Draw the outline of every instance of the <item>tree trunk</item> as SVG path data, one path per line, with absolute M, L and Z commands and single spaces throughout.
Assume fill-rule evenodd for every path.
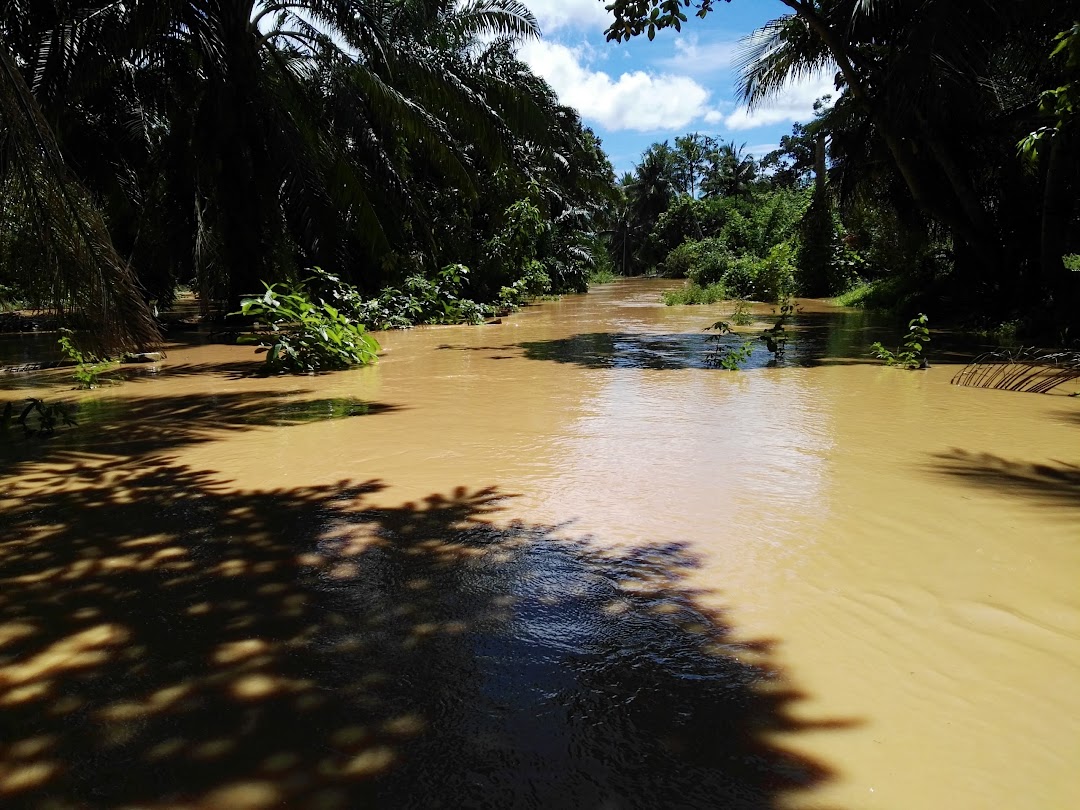
M 814 192 L 815 196 L 823 196 L 827 191 L 826 156 L 826 136 L 824 132 L 818 134 L 815 145 L 815 160 L 814 164 L 815 180 L 815 187 Z
M 1072 208 L 1069 194 L 1068 132 L 1063 130 L 1055 135 L 1051 142 L 1043 191 L 1041 225 L 1041 267 L 1042 279 L 1048 290 L 1053 292 L 1060 286 L 1061 278 L 1065 270 L 1062 261 L 1066 243 L 1066 231 Z

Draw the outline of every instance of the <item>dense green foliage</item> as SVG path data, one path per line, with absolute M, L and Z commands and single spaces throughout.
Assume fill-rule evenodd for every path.
M 277 4 L 259 0 L 55 0 L 0 0 L 0 240 L 0 284 L 6 297 L 80 314 L 116 345 L 132 346 L 154 339 L 147 300 L 169 303 L 179 285 L 191 285 L 208 311 L 274 284 L 295 282 L 305 266 L 325 266 L 366 295 L 432 282 L 447 265 L 462 264 L 473 270 L 465 282 L 467 298 L 495 303 L 504 288 L 564 290 L 584 289 L 590 269 L 604 263 L 603 229 L 614 176 L 597 139 L 515 55 L 516 43 L 539 34 L 534 17 L 516 0 L 415 0 L 385 4 L 361 0 L 303 0 Z
M 666 305 L 684 305 L 713 304 L 725 300 L 730 297 L 723 283 L 717 282 L 703 287 L 691 282 L 681 289 L 662 292 L 662 299 Z
M 535 19 L 518 0 L 410 0 L 381 4 L 366 0 L 52 0 L 0 0 L 0 298 L 52 307 L 103 345 L 129 349 L 155 340 L 150 302 L 167 303 L 181 285 L 196 289 L 206 313 L 233 308 L 265 284 L 295 284 L 306 266 L 327 266 L 366 303 L 369 326 L 474 319 L 537 295 L 585 289 L 592 274 L 657 272 L 689 278 L 688 299 L 707 299 L 705 288 L 761 300 L 867 291 L 848 300 L 912 310 L 933 305 L 992 323 L 1018 323 L 1069 340 L 1080 326 L 1080 273 L 1073 271 L 1080 248 L 1079 25 L 1066 3 L 988 0 L 979 7 L 942 0 L 780 0 L 789 11 L 747 39 L 739 58 L 741 95 L 751 106 L 770 98 L 791 80 L 835 70 L 837 91 L 769 155 L 755 157 L 735 142 L 693 132 L 652 146 L 618 185 L 597 138 L 516 55 L 517 43 L 539 34 Z M 687 5 L 704 17 L 715 0 L 613 0 L 609 40 L 684 24 Z M 450 284 L 445 268 L 468 267 Z
M 680 190 L 678 161 L 662 157 L 671 152 L 667 144 L 654 144 L 645 154 L 635 176 L 623 182 L 628 211 L 640 211 L 617 235 L 622 241 L 611 249 L 614 257 L 624 254 L 627 271 L 650 272 L 690 279 L 686 289 L 665 294 L 667 303 L 706 303 L 728 297 L 774 301 L 793 293 L 798 286 L 796 260 L 800 253 L 799 233 L 811 196 L 808 189 L 778 186 L 768 177 L 758 176 L 756 160 L 736 149 L 741 161 L 751 167 L 752 182 L 720 189 L 707 181 L 719 173 L 706 161 L 703 165 L 702 199 Z M 646 184 L 645 177 L 659 168 L 665 172 Z M 699 136 L 687 136 L 676 140 L 682 144 Z M 648 189 L 649 203 L 637 198 Z M 731 155 L 729 149 L 718 153 Z
M 790 10 L 747 39 L 740 60 L 742 97 L 753 106 L 776 94 L 787 82 L 823 70 L 836 71 L 836 103 L 821 106 L 816 120 L 798 127 L 762 164 L 771 183 L 778 187 L 808 186 L 813 171 L 815 193 L 797 232 L 796 279 L 802 294 L 834 294 L 859 280 L 874 282 L 873 289 L 893 294 L 892 304 L 909 308 L 933 301 L 957 315 L 1023 322 L 1029 330 L 1057 340 L 1074 338 L 1080 325 L 1080 274 L 1069 271 L 1067 257 L 1080 252 L 1080 142 L 1077 126 L 1080 32 L 1074 7 L 1050 0 L 1020 3 L 991 0 L 977 5 L 941 0 L 780 0 Z M 702 17 L 720 5 L 712 0 L 614 0 L 608 38 L 619 41 L 667 27 L 682 28 L 688 4 Z M 642 253 L 645 264 L 660 261 Z
M 284 371 L 298 373 L 337 369 L 374 362 L 379 346 L 362 325 L 325 300 L 312 301 L 301 285 L 293 283 L 265 285 L 265 291 L 261 296 L 243 299 L 240 314 L 254 318 L 263 329 L 252 334 L 240 336 L 239 342 L 254 343 L 266 352 L 265 367 L 268 372 Z

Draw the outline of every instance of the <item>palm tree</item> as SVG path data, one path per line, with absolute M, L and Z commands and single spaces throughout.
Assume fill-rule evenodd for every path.
M 666 210 L 673 200 L 677 186 L 675 175 L 674 155 L 669 145 L 665 142 L 654 144 L 643 154 L 641 163 L 635 167 L 634 180 L 627 189 L 633 218 L 641 223 L 653 223 Z
M 708 156 L 708 162 L 701 188 L 705 197 L 725 196 L 732 197 L 742 196 L 749 192 L 752 182 L 756 179 L 758 171 L 757 163 L 753 156 L 745 153 L 745 144 L 737 145 L 733 142 L 721 142 Z
M 707 165 L 708 156 L 713 140 L 696 133 L 675 137 L 675 165 L 681 192 L 692 197 L 697 197 L 699 183 Z
M 116 251 L 102 215 L 85 188 L 73 178 L 63 158 L 54 131 L 20 69 L 26 62 L 24 46 L 37 18 L 25 4 L 10 1 L 0 5 L 0 187 L 3 191 L 3 204 L 0 208 L 0 231 L 6 231 L 17 257 L 34 270 L 21 280 L 23 289 L 64 316 L 80 315 L 82 324 L 93 327 L 82 341 L 95 351 L 140 350 L 154 345 L 161 338 L 129 263 Z

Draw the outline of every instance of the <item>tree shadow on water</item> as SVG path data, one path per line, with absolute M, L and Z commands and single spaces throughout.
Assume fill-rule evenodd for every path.
M 1009 460 L 989 453 L 974 453 L 954 448 L 949 452 L 936 455 L 932 469 L 936 472 L 980 487 L 995 490 L 1012 497 L 1024 497 L 1036 503 L 1080 507 L 1080 465 L 1057 461 L 1046 463 L 1031 463 Z
M 14 465 L 61 452 L 79 451 L 131 457 L 215 440 L 238 431 L 262 427 L 286 428 L 317 422 L 383 414 L 402 410 L 402 406 L 350 398 L 311 397 L 316 392 L 309 390 L 288 392 L 244 390 L 218 393 L 194 392 L 161 396 L 102 396 L 83 399 L 69 409 L 77 425 L 59 429 L 53 438 L 22 441 L 17 430 L 0 431 L 0 462 L 12 469 Z M 22 401 L 10 397 L 21 409 Z M 6 403 L 0 398 L 0 409 Z
M 507 508 L 509 497 L 493 489 L 431 496 L 423 503 L 378 510 L 365 503 L 383 487 L 378 481 L 284 490 L 237 491 L 211 475 L 165 461 L 49 469 L 33 480 L 8 478 L 0 494 L 0 807 L 287 808 L 434 807 L 773 808 L 791 790 L 808 788 L 830 777 L 829 768 L 768 741 L 765 735 L 848 724 L 795 720 L 787 710 L 799 696 L 769 664 L 770 644 L 737 644 L 723 617 L 707 609 L 686 576 L 699 562 L 681 544 L 603 552 L 589 539 L 565 539 L 566 527 L 494 524 L 492 514 Z

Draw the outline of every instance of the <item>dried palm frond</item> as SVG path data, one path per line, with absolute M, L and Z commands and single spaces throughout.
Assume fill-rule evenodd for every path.
M 979 355 L 952 378 L 952 384 L 973 387 L 1036 393 L 1049 393 L 1065 382 L 1080 380 L 1080 351 L 1049 351 L 1022 347 L 1014 350 L 996 350 Z
M 98 351 L 143 350 L 157 343 L 161 337 L 129 264 L 116 251 L 103 217 L 84 189 L 70 177 L 50 129 L 24 79 L 10 55 L 0 47 L 0 177 L 6 198 L 0 214 L 13 221 L 1 223 L 18 231 L 36 247 L 35 264 L 26 287 L 37 291 L 44 302 L 62 316 L 90 327 L 85 345 Z

